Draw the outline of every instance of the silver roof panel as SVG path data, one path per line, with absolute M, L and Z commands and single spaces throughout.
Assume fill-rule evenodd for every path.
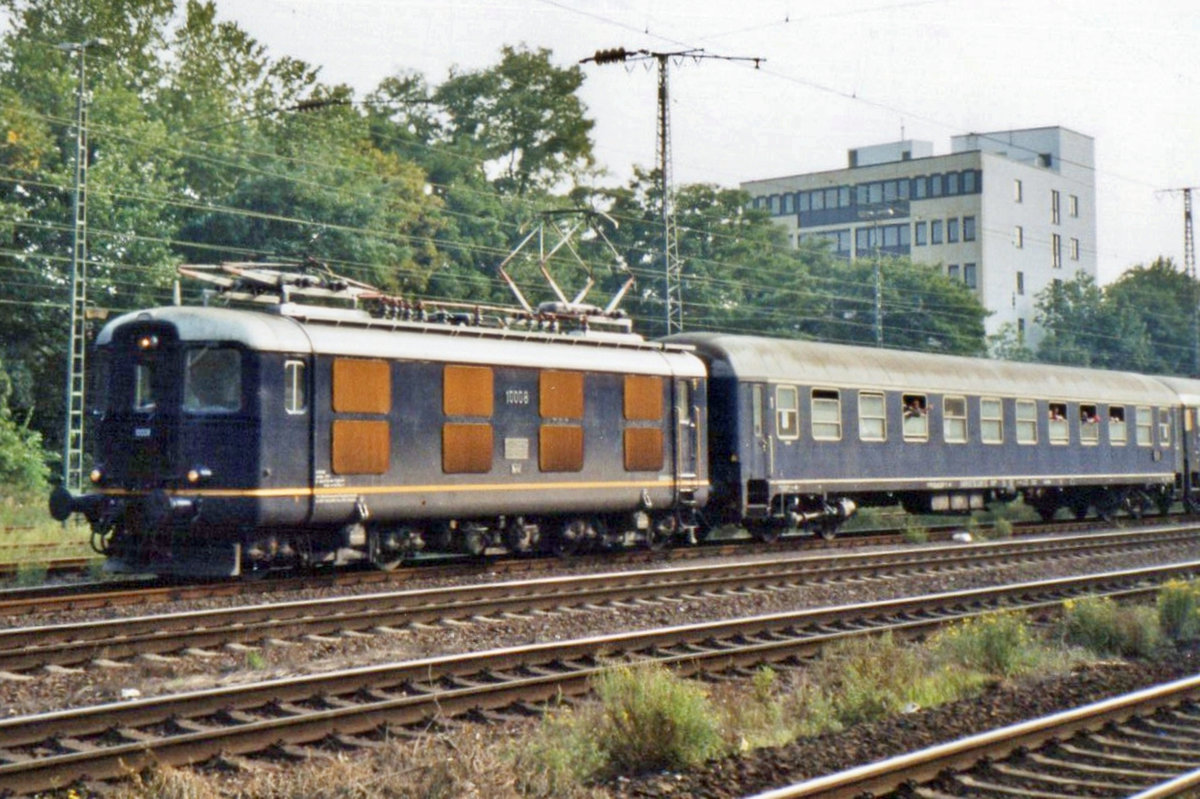
M 684 334 L 669 337 L 666 341 L 694 345 L 701 356 L 712 363 L 713 377 L 733 376 L 746 381 L 793 382 L 805 385 L 850 388 L 877 388 L 993 396 L 1041 398 L 1069 401 L 1168 405 L 1177 403 L 1176 394 L 1156 378 L 1133 373 L 932 354 L 889 349 L 709 333 Z

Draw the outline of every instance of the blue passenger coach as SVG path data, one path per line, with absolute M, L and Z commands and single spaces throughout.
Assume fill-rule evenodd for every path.
M 901 503 L 911 512 L 963 511 L 1020 494 L 1047 519 L 1062 507 L 1080 516 L 1093 510 L 1106 516 L 1123 507 L 1138 512 L 1148 506 L 1170 504 L 1180 477 L 1180 402 L 1176 393 L 1155 378 L 1132 374 L 800 341 L 705 333 L 672 336 L 669 341 L 693 345 L 710 370 L 711 464 L 714 497 L 724 506 L 710 506 L 710 515 L 744 519 L 763 538 L 800 526 L 829 534 L 857 506 Z

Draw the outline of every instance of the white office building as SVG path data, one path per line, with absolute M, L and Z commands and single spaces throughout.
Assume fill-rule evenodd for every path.
M 954 136 L 949 155 L 933 155 L 930 142 L 909 140 L 850 150 L 848 168 L 742 183 L 756 207 L 768 209 L 775 221 L 786 228 L 793 246 L 811 237 L 826 237 L 836 253 L 848 258 L 874 258 L 878 253 L 907 256 L 917 263 L 939 264 L 950 278 L 962 280 L 977 293 L 984 307 L 992 312 L 985 323 L 990 334 L 1010 323 L 1031 346 L 1041 337 L 1033 327 L 1035 295 L 1054 280 L 1072 279 L 1079 270 L 1097 277 L 1093 139 L 1059 126 Z

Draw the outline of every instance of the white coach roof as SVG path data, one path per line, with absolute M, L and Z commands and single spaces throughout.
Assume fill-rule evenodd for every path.
M 166 322 L 176 327 L 183 341 L 229 341 L 243 344 L 251 350 L 302 354 L 313 353 L 342 356 L 640 374 L 667 375 L 689 378 L 706 376 L 705 365 L 685 349 L 631 338 L 618 342 L 603 336 L 513 332 L 468 326 L 406 324 L 342 314 L 339 321 L 316 319 L 309 321 L 277 314 L 224 308 L 171 306 L 126 314 L 109 322 L 98 335 L 97 344 L 108 344 L 117 326 L 139 320 Z
M 745 381 L 790 382 L 811 386 L 905 390 L 926 390 L 931 392 L 1112 403 L 1175 404 L 1177 394 L 1157 379 L 1133 373 L 932 354 L 888 349 L 710 333 L 682 334 L 669 337 L 666 341 L 693 345 L 701 356 L 712 364 L 712 378 L 733 376 Z

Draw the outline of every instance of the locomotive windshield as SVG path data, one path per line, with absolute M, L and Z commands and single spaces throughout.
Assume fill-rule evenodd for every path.
M 151 363 L 145 362 L 139 362 L 135 367 L 134 393 L 133 410 L 143 412 L 153 411 L 156 406 L 153 383 L 153 367 Z
M 228 412 L 240 410 L 241 405 L 241 353 L 236 349 L 225 347 L 206 347 L 188 350 L 186 357 L 183 410 L 191 412 Z

